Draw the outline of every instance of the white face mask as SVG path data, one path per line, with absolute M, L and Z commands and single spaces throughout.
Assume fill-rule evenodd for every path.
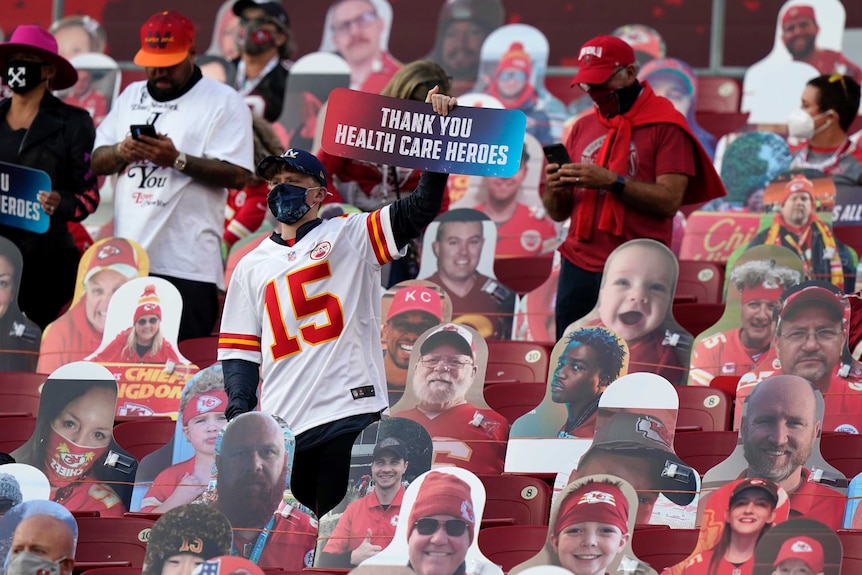
M 23 551 L 10 557 L 6 565 L 6 575 L 58 575 L 62 572 L 60 564 L 67 558 L 62 557 L 56 561 L 52 561 L 46 558 L 27 551 Z
M 831 121 L 827 121 L 819 128 L 815 130 L 815 120 L 823 116 L 829 112 L 825 112 L 813 117 L 802 109 L 796 109 L 790 115 L 787 122 L 788 132 L 789 136 L 803 140 L 809 140 L 818 133 L 819 133 L 831 125 Z

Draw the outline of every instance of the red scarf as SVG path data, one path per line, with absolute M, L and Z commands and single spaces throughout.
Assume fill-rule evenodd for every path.
M 684 117 L 676 110 L 668 99 L 656 96 L 648 82 L 642 82 L 643 90 L 631 109 L 624 114 L 608 118 L 594 110 L 597 119 L 609 131 L 596 157 L 596 163 L 618 174 L 628 174 L 629 154 L 633 130 L 641 126 L 663 123 L 678 126 L 686 132 L 695 147 L 695 175 L 689 179 L 683 204 L 702 203 L 726 195 L 723 184 L 708 155 L 690 129 Z M 612 194 L 606 194 L 597 228 L 618 236 L 622 235 L 626 209 L 624 203 Z M 599 190 L 585 190 L 577 210 L 576 233 L 577 240 L 590 240 L 597 207 Z

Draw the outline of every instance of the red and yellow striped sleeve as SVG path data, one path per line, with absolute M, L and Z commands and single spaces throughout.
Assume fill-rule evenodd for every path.
M 219 336 L 218 347 L 221 350 L 238 350 L 256 352 L 260 353 L 261 347 L 261 339 L 259 336 L 221 332 Z
M 369 215 L 366 219 L 366 223 L 368 230 L 368 235 L 372 245 L 372 249 L 378 262 L 381 266 L 387 264 L 395 259 L 390 250 L 390 245 L 387 239 L 386 229 L 383 220 L 383 210 L 376 210 Z

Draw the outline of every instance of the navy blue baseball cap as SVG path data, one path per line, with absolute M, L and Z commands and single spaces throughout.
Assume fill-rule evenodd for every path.
M 327 187 L 327 174 L 323 165 L 317 157 L 309 152 L 299 149 L 290 148 L 280 155 L 267 156 L 258 163 L 256 170 L 257 176 L 268 181 L 283 167 L 308 175 L 317 179 L 321 186 Z
M 268 1 L 242 0 L 238 0 L 232 5 L 232 10 L 235 15 L 241 17 L 247 8 L 260 8 L 272 22 L 284 29 L 290 29 L 290 20 L 280 1 Z

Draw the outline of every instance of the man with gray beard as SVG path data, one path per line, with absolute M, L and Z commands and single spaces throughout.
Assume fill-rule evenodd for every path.
M 317 533 L 317 521 L 304 511 L 289 505 L 282 505 L 292 456 L 286 449 L 283 430 L 274 417 L 261 412 L 249 412 L 236 417 L 225 427 L 216 459 L 218 497 L 214 505 L 229 519 L 234 532 L 235 554 L 248 559 L 264 568 L 277 568 L 296 570 L 311 566 Z
M 809 469 L 804 466 L 820 433 L 821 423 L 817 415 L 817 400 L 814 389 L 806 379 L 792 375 L 778 375 L 766 379 L 757 385 L 748 396 L 740 430 L 745 458 L 749 466 L 740 477 L 759 477 L 773 480 L 788 493 L 790 500 L 790 518 L 803 517 L 820 521 L 834 529 L 841 528 L 846 500 L 841 493 L 817 482 Z
M 469 470 L 476 474 L 501 473 L 503 469 L 509 426 L 505 418 L 490 409 L 480 408 L 468 402 L 466 396 L 478 372 L 475 357 L 474 333 L 459 324 L 442 324 L 427 337 L 421 346 L 419 359 L 414 368 L 412 389 L 417 400 L 416 408 L 393 413 L 393 415 L 416 421 L 428 431 L 434 443 L 434 465 L 452 465 Z M 481 388 L 484 382 L 477 380 L 476 384 Z

